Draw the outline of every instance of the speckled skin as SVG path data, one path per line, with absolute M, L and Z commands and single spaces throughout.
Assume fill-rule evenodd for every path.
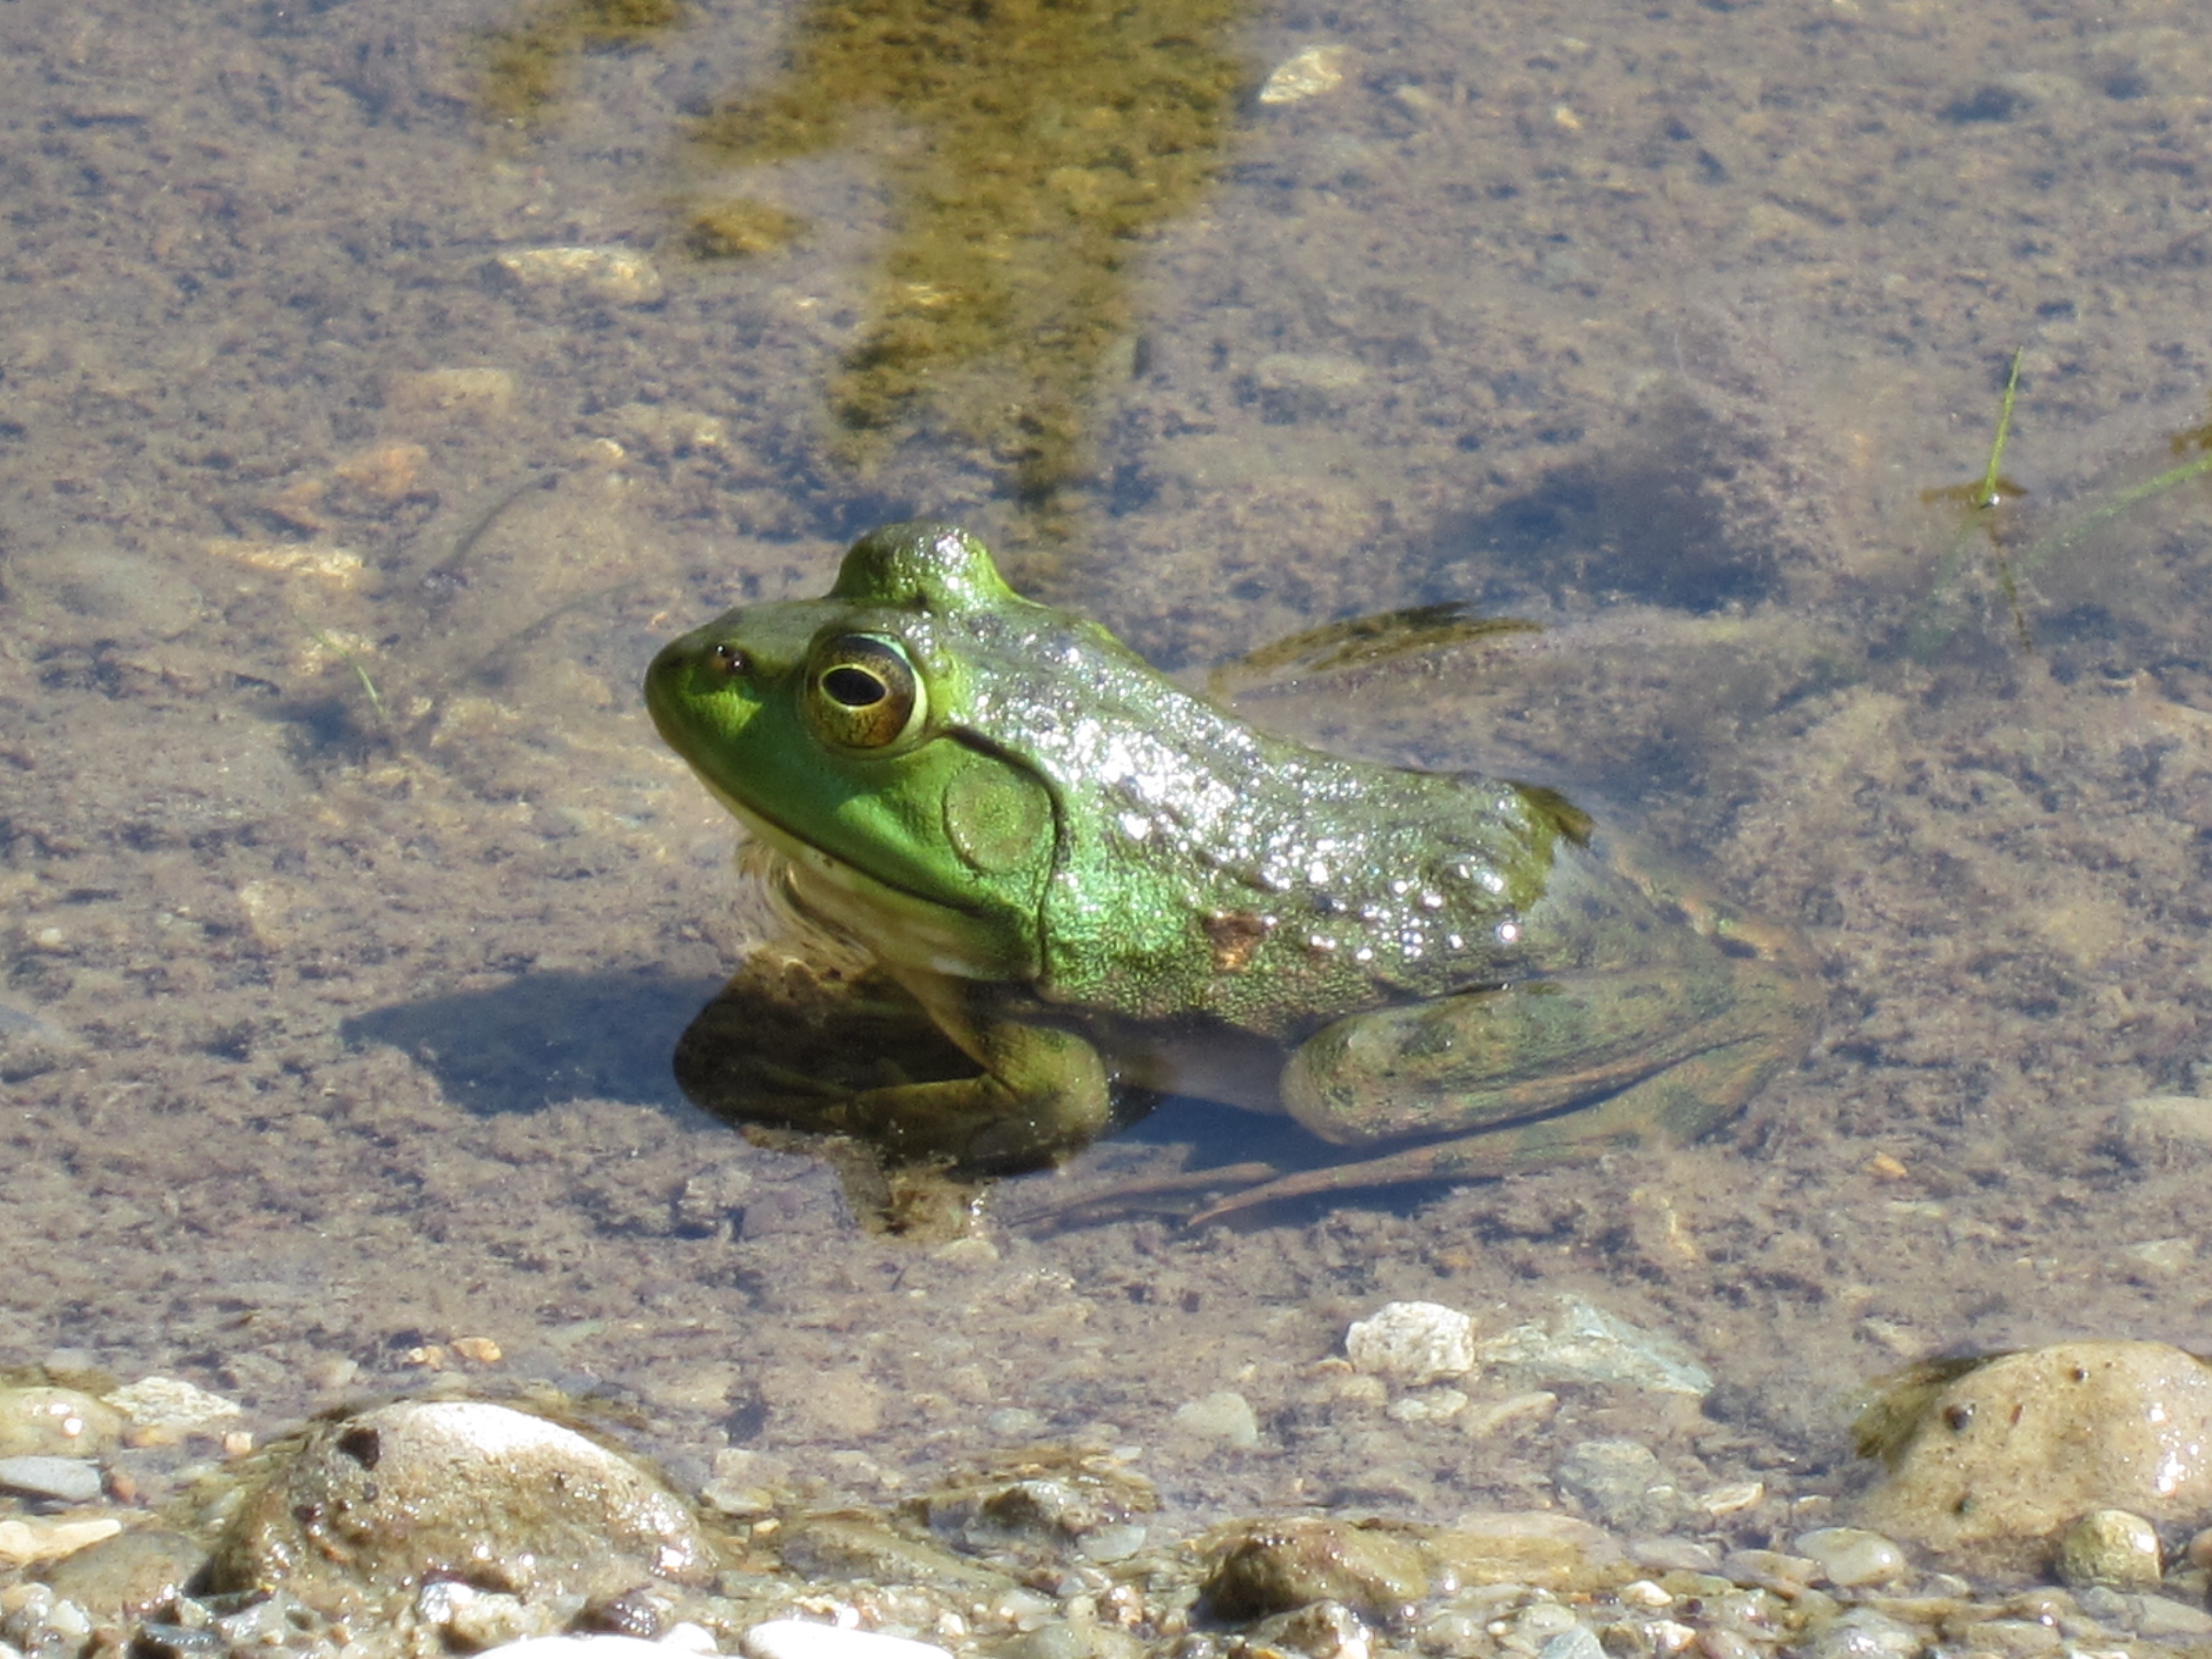
M 666 646 L 647 672 L 647 700 L 661 733 L 755 836 L 781 856 L 781 876 L 798 908 L 867 946 L 986 1070 L 979 1079 L 871 1090 L 847 1120 L 908 1152 L 997 1168 L 1045 1160 L 1109 1127 L 1123 1091 L 1178 1091 L 1291 1114 L 1327 1139 L 1364 1147 L 1421 1142 L 1260 1189 L 1256 1195 L 1501 1169 L 1662 1127 L 1687 1137 L 1729 1114 L 1808 1040 L 1812 998 L 1789 942 L 1592 843 L 1587 819 L 1549 792 L 1474 775 L 1425 774 L 1333 757 L 1259 732 L 1170 683 L 1094 624 L 1012 594 L 979 543 L 948 526 L 910 523 L 877 531 L 853 547 L 829 596 L 738 609 Z

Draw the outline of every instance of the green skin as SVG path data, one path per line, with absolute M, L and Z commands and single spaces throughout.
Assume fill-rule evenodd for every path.
M 742 607 L 666 645 L 647 671 L 646 699 L 659 732 L 762 845 L 794 908 L 866 948 L 982 1070 L 976 1078 L 867 1089 L 842 1103 L 837 1121 L 906 1155 L 995 1170 L 1046 1163 L 1116 1126 L 1118 1100 L 1170 1091 L 1287 1114 L 1354 1158 L 1257 1186 L 1207 1212 L 1337 1188 L 1499 1173 L 1663 1133 L 1690 1139 L 1728 1117 L 1809 1042 L 1816 997 L 1792 940 L 1590 838 L 1588 819 L 1550 792 L 1471 775 L 1441 775 L 1339 758 L 1261 733 L 1171 684 L 1094 623 L 1016 596 L 979 543 L 956 528 L 916 522 L 879 529 L 854 545 L 827 597 Z

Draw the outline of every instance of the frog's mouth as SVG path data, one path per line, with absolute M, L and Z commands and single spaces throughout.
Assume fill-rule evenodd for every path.
M 982 920 L 976 914 L 873 874 L 826 851 L 711 783 L 708 788 L 745 829 L 764 856 L 758 861 L 775 899 L 795 908 L 797 921 L 856 943 L 891 965 L 974 980 L 998 980 L 1033 975 L 1034 969 L 1006 961 L 1004 951 L 991 949 Z

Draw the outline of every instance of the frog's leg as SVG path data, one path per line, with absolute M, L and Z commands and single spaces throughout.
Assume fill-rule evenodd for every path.
M 902 1083 L 856 1091 L 822 1113 L 824 1126 L 869 1139 L 900 1160 L 947 1159 L 967 1170 L 995 1171 L 1036 1166 L 1086 1145 L 1113 1127 L 1114 1094 L 1105 1060 L 1091 1042 L 1074 1033 L 991 1017 L 981 1008 L 983 988 L 934 975 L 897 975 L 922 1003 L 941 1030 L 984 1070 L 980 1077 Z
M 1414 1134 L 1444 1135 L 1378 1156 L 1283 1176 L 1223 1199 L 1191 1218 L 1194 1223 L 1283 1198 L 1418 1181 L 1495 1176 L 1639 1143 L 1654 1134 L 1686 1142 L 1716 1126 L 1802 1052 L 1811 1036 L 1810 988 L 1791 966 L 1741 959 L 1564 977 L 1353 1017 L 1323 1030 L 1294 1054 L 1284 1074 L 1284 1103 L 1295 1118 L 1328 1140 L 1358 1142 Z

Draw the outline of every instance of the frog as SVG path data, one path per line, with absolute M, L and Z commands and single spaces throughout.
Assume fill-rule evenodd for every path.
M 1808 1050 L 1818 1012 L 1815 975 L 1795 933 L 1726 903 L 1544 786 L 1336 755 L 1261 730 L 1167 677 L 1095 622 L 1017 594 L 980 541 L 956 526 L 918 520 L 881 527 L 852 544 L 825 595 L 745 604 L 663 646 L 645 674 L 645 702 L 659 735 L 746 831 L 752 862 L 787 914 L 872 958 L 977 1069 L 973 1074 L 849 1088 L 828 1121 L 902 1158 L 993 1174 L 1054 1164 L 1170 1095 L 1286 1115 L 1338 1152 L 1316 1167 L 1265 1175 L 1200 1214 L 1398 1183 L 1493 1176 L 1651 1142 L 1689 1142 L 1717 1127 Z

